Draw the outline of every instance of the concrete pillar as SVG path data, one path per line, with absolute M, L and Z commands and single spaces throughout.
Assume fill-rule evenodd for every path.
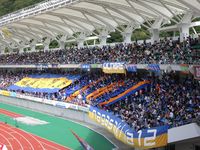
M 33 40 L 30 44 L 31 52 L 37 51 L 36 50 L 36 45 L 37 41 L 35 40 Z
M 84 47 L 84 41 L 86 40 L 82 39 L 78 39 L 80 40 L 77 40 L 78 48 L 79 49 L 83 47 Z
M 151 29 L 149 29 L 149 30 L 151 34 L 151 43 L 154 43 L 155 41 L 159 42 L 159 32 L 161 25 L 163 21 L 163 17 L 161 16 L 160 16 L 157 18 L 156 19 L 151 27 Z
M 107 40 L 109 32 L 108 29 L 102 29 L 102 30 L 99 34 L 100 46 L 103 46 L 107 44 Z
M 0 48 L 0 53 L 1 55 L 5 54 L 5 48 L 6 47 L 2 46 Z
M 48 51 L 49 49 L 49 44 L 45 43 L 44 44 L 44 51 Z
M 183 42 L 185 38 L 186 39 L 189 35 L 189 31 L 190 25 L 189 23 L 181 23 L 183 24 L 179 24 L 180 28 L 180 42 Z
M 184 40 L 185 37 L 186 39 L 189 35 L 189 30 L 191 23 L 191 21 L 193 14 L 192 12 L 187 12 L 183 17 L 181 23 L 177 25 L 179 27 L 180 31 L 180 42 L 183 42 Z
M 34 45 L 29 48 L 31 48 L 31 52 L 37 51 L 36 50 L 36 45 Z
M 84 42 L 86 38 L 86 34 L 82 32 L 81 34 L 80 32 L 80 34 L 77 38 L 76 40 L 78 45 L 78 48 L 80 48 L 84 47 Z
M 107 35 L 105 36 L 100 36 L 99 38 L 100 42 L 100 46 L 103 46 L 107 44 Z
M 131 43 L 131 40 L 132 32 L 130 33 L 123 33 L 123 37 L 124 41 L 122 42 L 127 43 Z
M 59 46 L 60 49 L 65 49 L 65 42 L 63 41 L 59 41 L 60 48 Z
M 151 43 L 154 43 L 155 41 L 159 42 L 159 29 L 152 29 L 150 30 L 151 36 Z
M 173 31 L 173 36 L 172 40 L 175 40 L 176 38 L 176 31 Z
M 129 24 L 131 25 L 127 25 L 127 26 L 123 32 L 121 33 L 123 37 L 123 42 L 128 44 L 129 43 L 133 42 L 131 41 L 132 33 L 134 29 L 133 30 L 134 26 L 135 25 Z
M 59 48 L 61 49 L 65 49 L 65 43 L 68 36 L 67 35 L 63 35 L 58 41 L 58 42 L 60 46 Z
M 43 42 L 44 46 L 44 51 L 48 51 L 49 49 L 49 45 L 51 41 L 51 39 L 49 38 L 45 38 L 47 39 Z
M 19 47 L 19 53 L 24 53 L 24 47 Z
M 25 41 L 21 41 L 21 42 L 17 44 L 19 49 L 19 53 L 24 53 L 24 49 L 26 46 Z

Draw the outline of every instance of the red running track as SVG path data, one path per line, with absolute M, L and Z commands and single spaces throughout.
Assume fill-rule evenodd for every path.
M 12 118 L 23 117 L 23 115 L 12 112 L 8 111 L 4 109 L 0 109 L 0 114 L 3 114 Z
M 68 148 L 63 146 L 47 140 L 37 136 L 24 131 L 17 128 L 11 126 L 7 124 L 0 122 L 0 145 L 6 145 L 8 149 L 9 150 L 71 150 Z M 2 109 L 0 109 L 0 114 L 3 114 L 13 118 L 20 117 L 22 117 L 22 115 L 18 114 Z
M 55 143 L 39 137 L 35 135 L 31 134 L 17 128 L 16 128 L 4 123 L 0 123 L 0 144 L 3 144 L 7 146 L 8 150 L 69 150 L 69 148 L 67 148 L 58 144 Z

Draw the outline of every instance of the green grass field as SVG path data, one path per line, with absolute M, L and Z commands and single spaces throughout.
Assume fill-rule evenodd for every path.
M 75 123 L 71 121 L 56 117 L 41 113 L 18 107 L 6 104 L 0 103 L 0 108 L 20 114 L 24 115 L 25 116 L 33 117 L 50 123 L 43 125 L 32 126 L 20 123 L 17 123 L 18 127 L 21 129 L 39 136 L 62 145 L 70 148 L 74 150 L 82 150 L 82 148 L 78 141 L 76 139 L 72 134 L 70 130 L 72 130 L 91 145 L 95 150 L 111 150 L 116 147 L 109 141 L 101 135 L 88 128 L 81 125 L 77 123 Z M 17 124 L 16 123 L 13 119 L 1 114 L 0 115 L 0 121 L 5 122 L 5 121 L 9 124 L 14 126 Z

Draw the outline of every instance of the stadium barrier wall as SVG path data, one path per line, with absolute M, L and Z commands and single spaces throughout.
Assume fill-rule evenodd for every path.
M 88 113 L 89 108 L 68 103 L 57 101 L 50 100 L 38 98 L 36 97 L 27 96 L 18 94 L 19 93 L 4 91 L 0 90 L 0 102 L 2 102 L 15 105 L 18 106 L 20 106 L 34 110 L 47 113 L 51 115 L 53 115 L 61 117 L 79 122 L 81 122 L 89 124 L 96 126 L 101 127 L 101 126 L 93 121 L 89 118 Z
M 125 143 L 126 144 L 131 146 L 135 148 L 144 149 L 148 149 L 153 148 L 166 146 L 168 143 L 168 126 L 163 126 L 147 129 L 141 130 L 137 132 L 138 131 L 135 131 L 125 122 L 111 113 L 91 106 L 89 112 L 89 117 L 93 120 L 100 124 L 104 127 L 110 132 L 119 140 Z
M 0 65 L 0 68 L 6 68 L 4 69 L 11 68 L 15 68 L 13 69 L 20 68 L 70 68 L 68 69 L 73 68 L 83 68 L 81 67 L 85 65 L 83 64 L 37 64 L 33 65 Z M 160 70 L 169 70 L 178 71 L 182 71 L 182 65 L 163 64 L 159 64 Z M 125 64 L 128 65 L 132 65 L 136 66 L 137 69 L 147 69 L 148 65 L 149 64 Z M 103 68 L 103 64 L 87 64 L 92 68 L 99 68 L 99 69 Z M 188 70 L 191 70 L 192 69 L 194 65 L 188 65 Z

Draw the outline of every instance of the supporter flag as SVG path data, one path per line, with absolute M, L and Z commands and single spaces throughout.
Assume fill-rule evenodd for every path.
M 94 150 L 88 143 L 78 136 L 75 132 L 71 131 L 72 133 L 80 143 L 81 145 L 84 149 L 85 150 Z
M 8 150 L 5 144 L 4 146 L 3 144 L 1 145 L 0 143 L 0 150 Z
M 160 66 L 157 64 L 150 64 L 147 66 L 147 70 L 155 71 L 156 72 L 160 72 Z

